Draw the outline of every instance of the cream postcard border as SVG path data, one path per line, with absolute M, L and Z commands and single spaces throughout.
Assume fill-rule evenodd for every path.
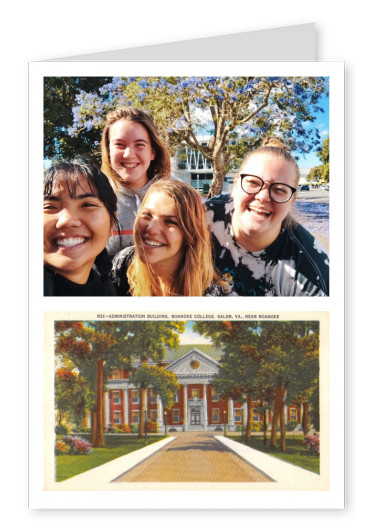
M 292 320 L 312 320 L 320 322 L 320 441 L 321 453 L 320 457 L 321 469 L 317 482 L 310 484 L 296 482 L 294 488 L 284 485 L 283 481 L 274 483 L 230 483 L 109 483 L 105 489 L 90 485 L 86 489 L 73 491 L 62 482 L 54 482 L 54 427 L 55 423 L 54 400 L 54 321 L 59 320 L 118 320 L 122 321 L 159 320 L 174 319 L 172 312 L 137 313 L 132 319 L 130 312 L 125 319 L 111 313 L 106 314 L 93 312 L 46 312 L 44 318 L 45 323 L 44 376 L 44 471 L 45 478 L 44 494 L 59 503 L 58 507 L 104 507 L 121 502 L 121 508 L 182 508 L 190 507 L 201 508 L 205 507 L 220 508 L 254 508 L 262 506 L 272 507 L 276 503 L 282 507 L 295 507 L 295 495 L 306 495 L 309 504 L 317 497 L 329 496 L 329 420 L 331 407 L 328 402 L 329 398 L 329 318 L 328 312 L 284 312 L 278 313 L 254 312 L 256 319 L 273 321 Z M 210 312 L 211 320 L 205 312 L 197 312 L 192 315 L 193 320 L 209 320 L 223 321 L 223 314 L 216 312 Z M 250 312 L 231 314 L 226 311 L 226 319 L 235 320 L 246 320 Z M 204 493 L 205 505 L 201 505 Z M 138 499 L 142 490 L 142 500 Z M 290 492 L 294 492 L 293 502 Z M 163 502 L 160 497 L 164 493 Z M 59 498 L 59 494 L 63 496 L 63 500 Z M 171 503 L 171 497 L 176 499 Z

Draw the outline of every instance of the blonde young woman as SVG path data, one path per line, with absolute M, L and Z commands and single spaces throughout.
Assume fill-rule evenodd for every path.
M 102 171 L 109 179 L 117 196 L 117 208 L 121 239 L 118 231 L 114 231 L 109 240 L 107 248 L 110 256 L 114 256 L 121 249 L 133 244 L 133 227 L 136 215 L 147 189 L 156 181 L 170 178 L 170 155 L 167 147 L 159 135 L 156 127 L 151 117 L 142 110 L 131 107 L 125 107 L 114 110 L 107 115 L 106 122 L 102 135 L 101 147 L 102 163 Z
M 134 228 L 135 246 L 124 249 L 117 254 L 113 261 L 112 279 L 117 289 L 119 295 L 146 296 L 184 296 L 223 295 L 218 279 L 213 267 L 210 234 L 205 217 L 205 208 L 197 191 L 189 185 L 180 181 L 163 180 L 154 184 L 147 191 L 135 221 Z
M 274 137 L 268 137 L 264 142 L 262 147 L 251 152 L 244 160 L 236 178 L 231 196 L 221 195 L 207 201 L 206 205 L 209 211 L 213 242 L 215 249 L 215 264 L 222 277 L 232 285 L 231 295 L 260 296 L 329 296 L 329 262 L 328 255 L 317 240 L 291 217 L 291 210 L 296 197 L 300 174 L 296 161 L 282 141 Z

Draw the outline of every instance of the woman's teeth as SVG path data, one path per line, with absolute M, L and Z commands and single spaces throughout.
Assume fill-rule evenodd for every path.
M 63 247 L 72 247 L 76 245 L 78 245 L 84 242 L 85 240 L 85 238 L 81 237 L 79 238 L 69 238 L 57 239 L 56 242 L 58 246 Z
M 144 240 L 145 244 L 149 245 L 150 246 L 156 247 L 160 247 L 164 245 L 165 244 L 159 243 L 154 241 Z

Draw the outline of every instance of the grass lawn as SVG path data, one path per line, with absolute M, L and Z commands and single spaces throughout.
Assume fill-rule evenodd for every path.
M 105 435 L 106 448 L 93 448 L 91 453 L 87 455 L 60 455 L 56 456 L 56 482 L 63 481 L 83 472 L 87 471 L 98 466 L 151 444 L 165 438 L 162 436 L 149 436 L 146 441 L 143 439 L 138 439 L 137 435 L 133 436 L 129 435 Z M 82 438 L 89 440 L 90 436 L 78 435 Z
M 279 438 L 277 438 L 277 448 L 273 450 L 270 446 L 270 439 L 268 435 L 268 446 L 265 446 L 263 442 L 263 435 L 252 435 L 250 441 L 246 445 L 252 448 L 300 467 L 316 473 L 320 473 L 320 456 L 307 451 L 304 445 L 302 444 L 303 438 L 303 434 L 294 434 L 288 433 L 286 436 L 286 451 L 282 453 L 279 449 Z M 230 437 L 241 442 L 240 437 L 234 436 Z

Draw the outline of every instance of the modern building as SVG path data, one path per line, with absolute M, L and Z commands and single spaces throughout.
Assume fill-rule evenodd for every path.
M 174 398 L 174 403 L 170 410 L 164 410 L 160 398 L 150 387 L 147 391 L 147 419 L 158 423 L 159 431 L 164 431 L 166 425 L 167 431 L 222 431 L 225 427 L 230 431 L 241 430 L 242 423 L 246 420 L 245 405 L 232 399 L 222 400 L 212 383 L 219 369 L 219 362 L 222 352 L 211 345 L 182 345 L 175 351 L 168 352 L 164 362 L 167 369 L 176 374 L 180 387 Z M 110 378 L 107 383 L 107 390 L 105 394 L 105 426 L 115 426 L 138 424 L 140 420 L 140 391 L 129 382 L 129 375 L 127 371 L 119 369 L 113 369 Z M 293 406 L 286 407 L 286 420 L 301 422 L 301 413 L 300 408 Z M 261 422 L 263 418 L 262 414 L 254 411 L 252 422 Z M 267 417 L 267 423 L 271 424 L 271 411 Z
M 200 193 L 207 193 L 212 183 L 213 173 L 211 162 L 204 157 L 200 151 L 187 145 L 183 145 L 177 149 L 171 161 L 173 175 L 196 188 Z M 234 175 L 229 173 L 225 178 L 222 190 L 223 193 L 231 193 Z M 201 145 L 207 146 L 210 140 L 211 136 L 200 136 L 198 139 Z

